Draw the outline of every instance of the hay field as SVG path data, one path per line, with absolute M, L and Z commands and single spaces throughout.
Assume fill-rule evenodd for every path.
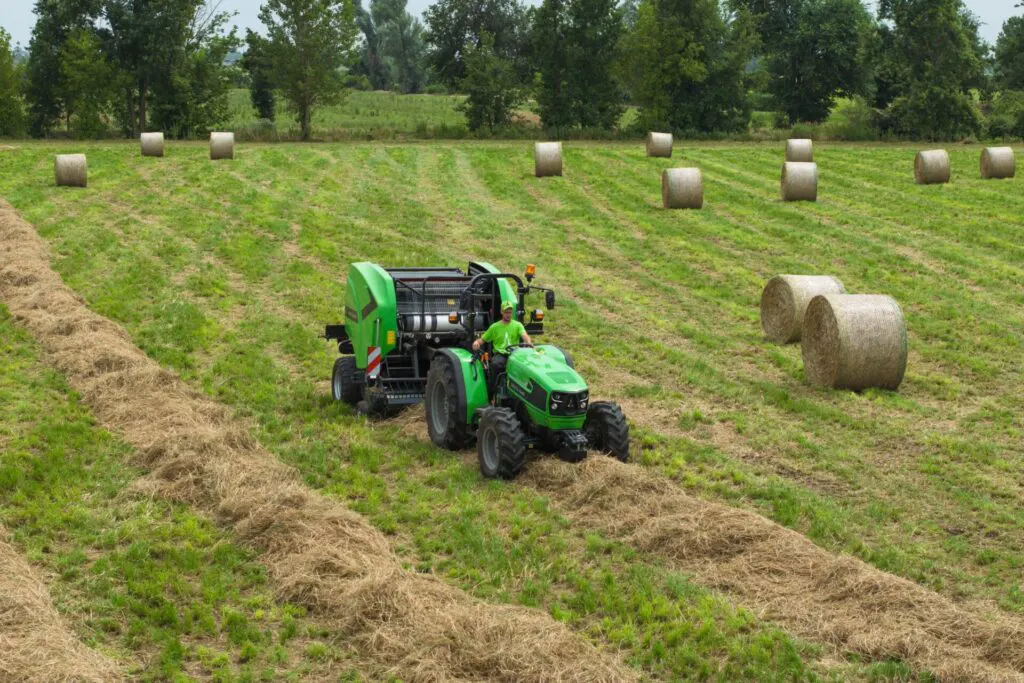
M 621 401 L 633 426 L 635 458 L 649 473 L 696 497 L 758 513 L 805 536 L 827 552 L 849 554 L 949 599 L 978 619 L 1019 618 L 1024 610 L 1024 539 L 1021 362 L 1024 341 L 1024 200 L 1019 181 L 980 181 L 977 147 L 952 148 L 953 184 L 920 188 L 913 183 L 914 147 L 818 145 L 819 202 L 788 206 L 777 199 L 782 146 L 677 144 L 673 160 L 644 158 L 643 145 L 566 144 L 564 178 L 533 179 L 532 143 L 394 145 L 238 146 L 234 162 L 209 163 L 204 145 L 169 145 L 165 159 L 142 159 L 135 144 L 89 145 L 89 189 L 52 188 L 52 155 L 70 147 L 26 143 L 0 153 L 0 194 L 34 224 L 56 252 L 55 268 L 93 310 L 118 322 L 147 354 L 256 425 L 253 433 L 272 453 L 298 470 L 307 486 L 344 502 L 384 532 L 407 567 L 432 573 L 486 601 L 541 607 L 602 649 L 618 653 L 645 678 L 904 679 L 931 670 L 909 647 L 869 651 L 792 627 L 737 589 L 713 594 L 707 577 L 594 521 L 576 518 L 557 494 L 533 480 L 507 485 L 480 482 L 472 452 L 453 457 L 424 441 L 421 412 L 371 424 L 329 401 L 330 344 L 316 338 L 322 323 L 340 319 L 346 263 L 365 259 L 396 266 L 458 264 L 477 257 L 513 270 L 536 262 L 540 281 L 559 290 L 561 306 L 549 314 L 548 339 L 572 350 L 595 395 Z M 776 347 L 763 340 L 757 313 L 761 288 L 771 275 L 791 272 L 835 274 L 852 293 L 886 293 L 900 301 L 906 314 L 911 350 L 907 378 L 898 393 L 812 390 L 804 381 L 799 346 Z M 699 213 L 660 210 L 660 171 L 691 163 L 703 169 L 705 204 Z M 78 619 L 79 637 L 149 667 L 131 639 Z M 168 670 L 211 667 L 201 647 L 172 632 L 179 644 Z M 78 610 L 73 573 L 54 575 L 51 590 L 61 612 Z M 17 487 L 1 481 L 0 518 L 18 540 Z M 1024 642 L 1011 633 L 1002 662 L 1020 671 Z M 0 441 L 26 427 L 22 412 L 5 416 Z M 81 551 L 66 561 L 87 575 L 95 559 Z M 272 605 L 277 615 L 303 614 L 279 595 Z M 230 655 L 223 669 L 242 677 L 247 663 Z M 273 658 L 270 646 L 255 638 L 253 657 Z M 288 662 L 323 660 L 299 648 Z M 217 625 L 223 606 L 208 606 Z

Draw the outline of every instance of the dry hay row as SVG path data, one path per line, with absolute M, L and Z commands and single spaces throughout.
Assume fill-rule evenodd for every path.
M 6 540 L 8 532 L 0 525 L 0 682 L 22 683 L 39 682 L 76 681 L 98 683 L 122 679 L 115 664 L 104 656 L 82 644 L 57 612 L 45 585 L 26 561 Z
M 753 513 L 689 496 L 674 483 L 639 467 L 592 455 L 582 466 L 568 466 L 552 459 L 534 462 L 521 481 L 550 496 L 570 519 L 668 560 L 676 567 L 696 574 L 699 582 L 724 591 L 758 613 L 802 637 L 876 660 L 900 659 L 919 669 L 929 669 L 942 680 L 1024 681 L 1024 624 L 1018 619 L 998 614 L 982 619 L 941 596 L 910 581 L 885 573 L 853 557 L 833 555 L 799 534 Z
M 142 465 L 152 473 L 138 485 L 141 490 L 195 506 L 232 530 L 239 541 L 261 551 L 280 598 L 305 605 L 337 629 L 339 636 L 388 673 L 410 681 L 471 680 L 543 681 L 560 680 L 603 681 L 635 679 L 634 673 L 541 611 L 483 603 L 435 578 L 404 571 L 383 535 L 343 505 L 306 489 L 293 471 L 268 453 L 225 407 L 190 389 L 179 377 L 148 359 L 119 326 L 89 310 L 50 267 L 48 247 L 30 225 L 0 200 L 0 293 L 14 317 L 40 341 L 49 360 L 65 374 L 105 427 L 119 433 L 136 448 Z

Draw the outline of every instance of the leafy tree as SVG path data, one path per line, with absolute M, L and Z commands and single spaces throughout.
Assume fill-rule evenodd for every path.
M 837 96 L 851 96 L 867 93 L 871 85 L 870 48 L 873 27 L 870 16 L 860 0 L 804 0 L 794 18 L 795 22 L 785 33 L 765 42 L 769 52 L 770 90 L 792 124 L 798 121 L 820 122 L 827 118 Z
M 636 27 L 623 38 L 619 76 L 622 82 L 629 83 L 634 102 L 640 107 L 640 125 L 648 128 L 666 128 L 680 132 L 745 130 L 751 112 L 746 98 L 747 70 L 757 39 L 750 13 L 741 8 L 734 15 L 723 15 L 717 0 L 642 0 L 638 8 Z
M 28 106 L 29 133 L 37 137 L 47 135 L 63 118 L 66 122 L 67 111 L 61 65 L 61 54 L 70 34 L 76 30 L 91 28 L 93 20 L 100 11 L 100 0 L 37 0 L 34 7 L 37 19 L 33 29 L 29 47 L 29 55 L 25 76 L 25 96 Z
M 757 24 L 768 87 L 776 107 L 785 113 L 790 122 L 805 121 L 817 122 L 827 118 L 836 97 L 867 94 L 871 86 L 871 52 L 874 28 L 871 18 L 861 0 L 730 0 L 731 7 L 748 10 Z
M 276 101 L 271 72 L 272 67 L 269 55 L 269 40 L 247 28 L 245 43 L 247 47 L 245 54 L 241 61 L 241 66 L 250 75 L 250 100 L 259 118 L 274 121 L 276 114 Z
M 971 88 L 984 88 L 986 84 L 982 58 L 986 49 L 978 36 L 978 22 L 964 7 L 962 0 L 879 0 L 879 17 L 894 24 L 892 54 L 905 68 L 906 81 L 898 87 L 899 96 L 890 105 L 889 118 L 895 131 L 902 134 L 933 139 L 948 139 L 980 133 L 981 121 L 968 93 Z
M 485 127 L 491 131 L 510 123 L 512 111 L 523 99 L 518 77 L 511 61 L 498 55 L 494 49 L 495 38 L 485 31 L 478 46 L 469 46 L 464 53 L 466 76 L 460 84 L 468 99 L 461 106 L 466 114 L 468 127 L 475 132 Z
M 24 130 L 25 120 L 21 96 L 22 69 L 16 62 L 10 45 L 11 37 L 4 29 L 0 28 L 0 136 L 16 137 L 22 134 Z
M 382 90 L 390 88 L 390 75 L 381 53 L 380 38 L 370 12 L 363 8 L 360 0 L 355 0 L 355 11 L 356 23 L 363 36 L 359 48 L 359 60 L 354 71 L 367 77 L 372 88 L 376 90 Z
M 572 107 L 569 80 L 569 47 L 566 35 L 568 31 L 567 0 L 544 0 L 543 5 L 534 13 L 532 34 L 534 57 L 537 66 L 536 85 L 536 96 L 540 117 L 544 126 L 558 134 L 562 130 L 572 126 Z
M 617 9 L 615 0 L 546 0 L 534 15 L 533 26 L 534 58 L 538 72 L 536 94 L 541 119 L 545 126 L 556 131 L 572 126 L 611 128 L 616 124 L 622 109 L 622 94 L 612 74 L 617 55 L 617 45 L 623 30 L 622 13 Z
M 295 109 L 303 140 L 308 140 L 311 132 L 312 114 L 317 106 L 340 102 L 344 94 L 342 69 L 349 61 L 357 30 L 354 20 L 354 8 L 350 0 L 267 0 L 262 7 L 259 15 L 268 32 L 269 48 L 274 80 Z
M 102 51 L 100 40 L 91 29 L 80 28 L 70 34 L 60 53 L 60 75 L 64 104 L 71 129 L 80 137 L 100 137 L 109 127 L 108 112 L 115 93 L 114 87 L 116 76 L 115 67 L 108 60 Z
M 513 64 L 518 74 L 524 78 L 528 69 L 528 13 L 520 0 L 439 0 L 425 11 L 424 15 L 427 29 L 425 39 L 428 45 L 428 63 L 439 80 L 450 88 L 455 89 L 466 75 L 465 54 L 470 47 L 480 47 L 485 32 L 493 37 L 495 55 Z
M 1005 89 L 1024 90 L 1024 16 L 1012 17 L 1005 22 L 996 43 L 995 50 L 996 76 L 998 86 Z
M 426 47 L 423 36 L 423 26 L 419 21 L 406 11 L 406 0 L 371 0 L 371 14 L 379 36 L 379 50 L 390 77 L 390 81 L 405 93 L 418 93 L 425 87 L 427 78 L 426 69 Z

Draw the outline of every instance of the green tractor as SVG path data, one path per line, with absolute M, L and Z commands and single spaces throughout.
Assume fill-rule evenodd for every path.
M 628 426 L 618 404 L 590 400 L 587 384 L 575 370 L 572 355 L 552 345 L 509 347 L 505 371 L 490 378 L 489 351 L 472 352 L 472 342 L 499 318 L 502 301 L 517 301 L 515 316 L 532 338 L 543 334 L 543 310 L 526 310 L 525 297 L 532 292 L 543 292 L 547 309 L 555 308 L 555 291 L 532 284 L 536 270 L 530 265 L 526 271 L 526 285 L 518 275 L 501 272 L 489 263 L 470 263 L 465 271 L 455 268 L 385 268 L 366 262 L 351 264 L 348 275 L 344 324 L 326 325 L 325 337 L 337 341 L 341 357 L 336 360 L 332 377 L 333 399 L 347 402 L 367 414 L 383 415 L 424 400 L 429 437 L 439 446 L 453 450 L 465 448 L 475 440 L 482 474 L 489 478 L 514 478 L 524 467 L 529 447 L 558 454 L 564 461 L 579 462 L 592 449 L 626 461 L 629 456 Z

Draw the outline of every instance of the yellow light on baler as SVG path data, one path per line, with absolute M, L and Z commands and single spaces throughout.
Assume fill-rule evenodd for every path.
M 456 312 L 450 312 L 448 316 L 448 320 L 450 324 L 457 324 L 459 321 L 459 314 Z
M 389 330 L 386 335 L 387 343 L 390 346 L 394 345 L 396 341 L 396 334 L 394 330 Z

